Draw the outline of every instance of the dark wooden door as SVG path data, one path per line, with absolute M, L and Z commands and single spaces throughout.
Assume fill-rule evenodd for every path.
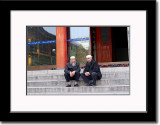
M 97 50 L 97 62 L 99 63 L 112 62 L 112 44 L 111 31 L 111 27 L 96 27 L 96 44 L 97 48 L 96 46 Z

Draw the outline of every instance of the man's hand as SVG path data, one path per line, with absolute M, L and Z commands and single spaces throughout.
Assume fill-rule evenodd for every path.
M 73 75 L 71 71 L 70 73 L 70 77 L 73 77 Z
M 89 72 L 85 72 L 85 76 L 89 76 L 91 74 Z
M 72 73 L 74 76 L 76 72 L 74 71 Z
M 70 73 L 70 77 L 73 77 L 75 75 L 75 71 L 71 72 Z

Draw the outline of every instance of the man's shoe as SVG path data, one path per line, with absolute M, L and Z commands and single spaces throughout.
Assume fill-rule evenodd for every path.
M 90 85 L 92 86 L 96 86 L 96 84 L 94 82 Z
M 89 80 L 88 86 L 92 86 L 93 82 L 92 79 L 90 82 Z
M 74 87 L 79 87 L 79 85 L 77 84 L 75 84 Z
M 86 86 L 89 86 L 89 83 L 87 83 Z
M 92 81 L 91 82 L 90 81 L 88 85 L 91 86 L 96 86 L 96 83 Z
M 66 87 L 70 87 L 72 86 L 68 84 Z

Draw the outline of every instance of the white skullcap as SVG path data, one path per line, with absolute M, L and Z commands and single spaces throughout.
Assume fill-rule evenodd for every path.
M 93 57 L 91 55 L 87 55 L 86 58 L 88 58 Z
M 70 59 L 76 58 L 75 57 L 75 56 L 71 56 Z

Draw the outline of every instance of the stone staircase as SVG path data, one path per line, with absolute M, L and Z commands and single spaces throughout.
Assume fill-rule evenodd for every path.
M 97 80 L 97 86 L 86 86 L 86 82 L 85 84 L 80 76 L 79 86 L 80 85 L 79 87 L 73 87 L 74 85 L 74 81 L 71 81 L 71 83 L 72 87 L 66 87 L 65 88 L 66 84 L 64 76 L 64 70 L 45 70 L 31 71 L 27 71 L 27 95 L 72 95 L 77 94 L 82 95 L 87 94 L 104 94 L 118 95 L 121 94 L 128 94 L 130 93 L 129 74 L 129 67 L 114 67 L 110 68 L 101 68 L 102 75 L 102 79 L 101 80 Z M 83 69 L 80 71 L 83 72 Z

